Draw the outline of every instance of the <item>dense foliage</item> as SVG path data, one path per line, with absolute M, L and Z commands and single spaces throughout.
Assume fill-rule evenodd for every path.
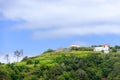
M 9 64 L 5 65 L 6 64 L 1 64 L 0 67 L 0 80 L 103 80 L 101 79 L 108 80 L 120 80 L 120 55 L 119 53 L 115 53 L 105 54 L 101 53 L 86 51 L 81 51 L 83 52 L 77 51 L 73 51 L 75 52 L 69 52 L 63 53 L 65 52 L 55 53 L 45 53 L 39 56 L 38 56 L 31 58 L 25 58 L 22 62 Z

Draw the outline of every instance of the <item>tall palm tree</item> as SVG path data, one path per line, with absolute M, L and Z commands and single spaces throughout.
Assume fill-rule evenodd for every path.
M 10 62 L 9 55 L 9 54 L 6 54 L 4 59 L 8 60 L 7 61 L 8 64 Z
M 19 51 L 17 49 L 14 53 L 14 54 L 17 58 L 17 63 L 19 60 L 19 56 L 20 58 L 23 54 L 23 50 Z

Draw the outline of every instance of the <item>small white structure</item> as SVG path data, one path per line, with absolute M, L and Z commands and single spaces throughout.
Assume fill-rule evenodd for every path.
M 70 49 L 72 47 L 81 47 L 78 45 L 70 45 Z
M 109 54 L 109 45 L 107 44 L 105 44 L 100 47 L 96 47 L 95 46 L 94 51 L 102 51 L 107 54 L 108 52 Z

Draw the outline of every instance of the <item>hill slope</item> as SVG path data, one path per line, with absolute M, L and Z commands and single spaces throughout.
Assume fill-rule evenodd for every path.
M 107 54 L 100 53 L 89 51 L 74 51 L 70 52 L 55 52 L 47 53 L 34 57 L 29 58 L 25 58 L 22 62 L 9 64 L 5 65 L 0 65 L 0 80 L 99 80 L 103 79 L 114 80 L 119 80 L 120 78 L 120 62 L 119 57 L 120 59 L 120 54 L 115 53 Z

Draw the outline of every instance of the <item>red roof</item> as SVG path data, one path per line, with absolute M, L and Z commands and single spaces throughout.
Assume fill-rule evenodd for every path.
M 108 44 L 103 44 L 103 46 L 111 46 Z

